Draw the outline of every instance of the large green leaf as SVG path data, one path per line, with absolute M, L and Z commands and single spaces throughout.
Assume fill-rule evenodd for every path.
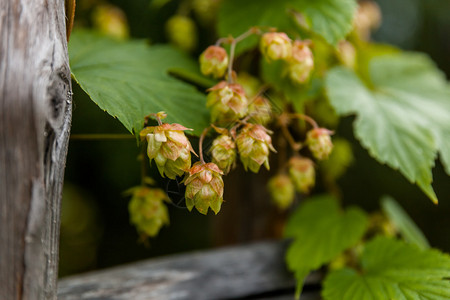
M 295 238 L 287 251 L 286 258 L 289 269 L 294 272 L 298 281 L 298 287 L 297 294 L 300 294 L 304 279 L 310 271 L 317 269 L 324 264 L 329 262 L 344 250 L 356 244 L 362 237 L 368 225 L 368 220 L 366 214 L 361 210 L 357 208 L 350 208 L 343 212 L 340 209 L 337 200 L 331 196 L 325 195 L 312 198 L 304 203 L 293 213 L 288 222 L 286 229 L 285 236 Z
M 405 240 L 417 246 L 422 249 L 426 249 L 430 247 L 428 242 L 425 236 L 409 216 L 397 202 L 393 198 L 388 196 L 384 196 L 381 200 L 381 206 L 384 212 L 400 233 Z
M 292 12 L 294 10 L 301 13 L 308 27 L 314 32 L 322 36 L 331 44 L 335 45 L 339 40 L 343 39 L 352 27 L 353 16 L 357 3 L 353 0 L 281 0 L 277 1 L 269 0 L 225 0 L 221 6 L 219 13 L 218 32 L 220 36 L 227 36 L 231 34 L 236 37 L 246 31 L 253 26 L 263 26 L 276 27 L 279 31 L 284 31 L 295 28 L 293 21 Z M 255 46 L 257 39 L 253 38 L 242 42 L 240 49 L 242 50 Z
M 121 42 L 87 31 L 75 31 L 71 37 L 69 52 L 72 75 L 82 88 L 98 106 L 117 118 L 131 133 L 138 133 L 142 128 L 145 116 L 164 110 L 168 115 L 166 122 L 175 122 L 194 129 L 196 134 L 200 134 L 203 128 L 209 125 L 209 115 L 205 105 L 205 96 L 194 87 L 173 77 L 169 74 L 172 70 L 178 73 L 182 70 L 190 71 L 192 78 L 196 78 L 195 73 L 197 68 L 195 63 L 182 53 L 168 46 L 149 46 L 143 41 L 131 41 Z
M 382 237 L 378 237 L 366 244 L 361 260 L 362 271 L 348 268 L 332 271 L 325 279 L 322 294 L 325 300 L 384 300 L 388 299 L 403 300 L 417 300 L 421 299 L 434 300 L 441 300 L 450 299 L 450 257 L 436 250 L 422 250 L 413 245 L 397 240 Z
M 432 170 L 438 149 L 448 174 L 450 171 L 450 89 L 443 75 L 424 54 L 405 54 L 389 55 L 377 57 L 371 60 L 369 70 L 370 82 L 366 85 L 351 71 L 342 67 L 338 67 L 330 71 L 326 79 L 326 85 L 330 101 L 340 115 L 357 114 L 354 126 L 355 135 L 374 158 L 398 170 L 410 181 L 417 184 L 433 201 L 437 203 L 437 198 L 431 185 L 432 181 Z
M 305 17 L 305 21 L 310 27 L 312 31 L 324 37 L 326 41 L 333 45 L 335 45 L 347 35 L 352 28 L 354 14 L 357 6 L 356 1 L 352 0 L 317 0 L 313 1 L 309 0 L 299 0 L 295 1 L 291 1 L 293 7 Z

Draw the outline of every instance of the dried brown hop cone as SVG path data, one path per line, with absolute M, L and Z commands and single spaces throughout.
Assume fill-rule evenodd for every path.
M 223 200 L 223 196 L 224 184 L 222 178 L 223 173 L 215 163 L 208 163 L 196 162 L 189 171 L 189 175 L 185 181 L 186 189 L 185 195 L 187 208 L 191 211 L 194 207 L 201 213 L 206 215 L 210 207 L 216 215 L 220 211 Z

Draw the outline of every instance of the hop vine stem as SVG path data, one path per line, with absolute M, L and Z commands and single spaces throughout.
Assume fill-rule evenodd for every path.
M 233 63 L 235 54 L 235 50 L 237 43 L 254 34 L 260 34 L 261 30 L 257 27 L 253 27 L 248 30 L 239 36 L 235 38 L 231 37 L 218 39 L 215 45 L 218 46 L 223 43 L 229 43 L 230 45 L 230 54 L 228 68 L 227 72 L 228 76 L 228 80 L 227 78 L 228 83 L 232 83 L 233 81 L 232 75 L 233 69 Z
M 199 158 L 201 163 L 204 164 L 205 164 L 205 162 L 203 156 L 203 141 L 207 134 L 210 128 L 211 127 L 206 127 L 203 131 L 200 137 L 199 142 Z
M 306 115 L 302 114 L 288 114 L 289 117 L 293 119 L 300 119 L 305 121 L 309 123 L 315 129 L 319 128 L 319 127 L 316 121 L 312 118 Z

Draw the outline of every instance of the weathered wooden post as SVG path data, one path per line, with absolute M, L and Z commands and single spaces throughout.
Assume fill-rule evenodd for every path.
M 66 38 L 64 7 L 64 0 L 0 0 L 0 300 L 23 299 L 55 299 L 58 257 L 60 206 L 61 193 L 71 118 L 71 87 Z

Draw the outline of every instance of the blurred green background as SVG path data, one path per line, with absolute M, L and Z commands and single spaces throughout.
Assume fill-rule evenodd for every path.
M 131 134 L 129 138 L 113 140 L 86 140 L 72 139 L 69 144 L 62 209 L 60 264 L 60 276 L 106 267 L 161 255 L 213 247 L 231 240 L 242 242 L 252 239 L 251 234 L 229 239 L 221 239 L 220 235 L 231 235 L 237 232 L 225 232 L 227 224 L 218 226 L 211 215 L 206 217 L 196 212 L 189 213 L 186 209 L 169 205 L 171 225 L 162 229 L 158 237 L 151 239 L 146 243 L 141 243 L 134 227 L 130 225 L 127 206 L 129 199 L 122 194 L 125 190 L 140 183 L 140 165 L 138 158 L 140 150 Z M 386 193 L 393 196 L 408 212 L 428 238 L 432 246 L 450 252 L 450 179 L 444 172 L 439 160 L 434 170 L 434 187 L 441 204 L 436 206 L 430 202 L 418 188 L 408 183 L 402 175 L 374 161 L 352 136 L 352 118 L 346 118 L 338 125 L 340 134 L 351 141 L 355 157 L 355 162 L 340 181 L 344 203 L 360 205 L 369 211 L 379 209 L 379 198 Z M 389 43 L 406 50 L 427 52 L 450 78 L 450 0 L 377 0 L 383 15 L 383 24 L 373 35 L 375 41 Z M 95 26 L 101 16 L 97 8 L 110 4 L 122 11 L 116 11 L 120 20 L 126 20 L 129 27 L 118 31 L 133 37 L 149 39 L 153 43 L 163 43 L 169 41 L 164 29 L 167 20 L 184 6 L 187 1 L 112 0 L 108 2 L 92 0 L 78 0 L 75 28 L 81 26 Z M 120 123 L 98 108 L 74 82 L 74 104 L 72 134 L 128 134 Z M 192 16 L 198 31 L 198 43 L 191 51 L 195 57 L 208 45 L 214 42 L 216 38 L 212 29 L 200 14 L 194 12 Z M 183 196 L 176 182 L 161 180 L 157 183 L 177 200 Z M 235 204 L 246 199 L 237 199 L 237 191 L 231 191 L 224 197 Z M 269 203 L 268 196 L 261 185 L 261 203 Z M 266 172 L 259 176 L 246 174 L 250 180 L 261 181 L 261 177 L 268 177 Z M 193 0 L 199 5 L 208 1 L 219 2 L 212 0 Z M 221 214 L 230 214 L 225 203 Z M 236 209 L 236 205 L 229 204 L 228 209 Z M 225 186 L 231 180 L 225 178 Z M 159 174 L 153 174 L 155 179 L 159 178 Z

